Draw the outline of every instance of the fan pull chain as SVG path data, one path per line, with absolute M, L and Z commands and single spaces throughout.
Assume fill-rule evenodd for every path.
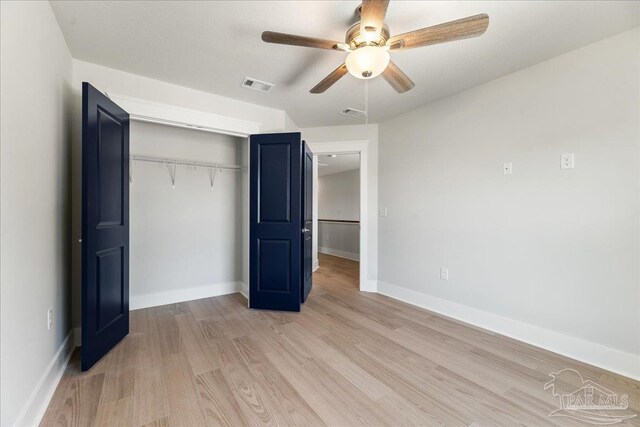
M 365 124 L 368 124 L 369 108 L 369 95 L 368 84 L 368 80 L 364 80 L 365 86 L 364 96 L 365 110 Z

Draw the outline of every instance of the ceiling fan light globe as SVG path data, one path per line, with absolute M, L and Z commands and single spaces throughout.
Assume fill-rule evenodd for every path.
M 389 52 L 382 47 L 372 46 L 365 46 L 352 51 L 347 57 L 345 62 L 348 70 L 352 75 L 360 79 L 370 79 L 379 76 L 388 66 L 390 58 Z
M 378 42 L 380 37 L 379 32 L 374 28 L 376 27 L 366 27 L 364 32 L 362 35 L 364 38 L 367 44 L 372 44 L 370 43 Z

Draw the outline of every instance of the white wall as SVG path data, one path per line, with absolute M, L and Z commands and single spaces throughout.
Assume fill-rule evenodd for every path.
M 388 216 L 380 220 L 379 290 L 448 309 L 456 306 L 460 313 L 472 313 L 468 308 L 502 317 L 502 323 L 521 322 L 516 338 L 532 338 L 524 329 L 535 326 L 541 346 L 552 342 L 552 331 L 565 335 L 554 350 L 640 377 L 640 353 L 639 144 L 640 140 L 639 77 L 640 33 L 637 29 L 585 47 L 400 116 L 380 124 L 380 207 L 388 207 Z M 575 170 L 560 170 L 560 154 L 575 153 Z M 501 165 L 513 161 L 513 176 L 502 176 Z M 449 268 L 449 282 L 438 279 L 440 266 Z
M 132 309 L 175 302 L 175 298 L 195 299 L 202 295 L 207 296 L 233 288 L 242 278 L 242 173 L 228 171 L 216 172 L 212 191 L 208 169 L 177 166 L 175 188 L 172 187 L 171 177 L 166 165 L 134 161 L 132 168 L 133 183 L 130 188 L 131 249 L 130 260 L 130 305 Z M 245 141 L 240 138 L 149 123 L 132 122 L 130 133 L 131 153 L 216 163 L 241 164 L 240 147 Z
M 318 219 L 343 220 L 360 221 L 360 176 L 359 169 L 338 173 L 320 176 L 318 180 Z M 355 260 L 359 260 L 359 224 L 327 222 L 319 221 L 316 235 L 319 252 L 344 257 Z
M 360 216 L 360 178 L 359 169 L 358 169 L 327 175 L 318 176 L 318 214 L 320 219 L 351 220 L 358 221 Z
M 375 290 L 378 270 L 378 219 L 377 215 L 378 205 L 378 124 L 364 125 L 337 126 L 327 127 L 301 128 L 302 138 L 310 143 L 321 142 L 329 142 L 344 143 L 356 141 L 367 141 L 367 159 L 368 167 L 367 176 L 368 196 L 367 200 L 368 212 L 368 222 L 367 233 L 368 237 L 367 250 L 367 278 L 369 282 L 366 289 Z M 313 253 L 317 254 L 317 239 L 315 239 Z M 317 259 L 314 259 L 314 265 L 317 265 Z
M 318 252 L 331 255 L 358 261 L 360 257 L 360 241 L 359 224 L 349 223 L 340 223 L 319 221 L 318 226 L 318 232 L 315 234 L 318 241 Z
M 0 283 L 1 318 L 0 345 L 0 425 L 9 426 L 20 420 L 25 426 L 38 422 L 37 417 L 48 400 L 50 390 L 70 348 L 65 346 L 70 328 L 69 233 L 69 166 L 70 144 L 71 57 L 48 2 L 1 2 L 0 67 L 0 175 Z M 51 330 L 47 330 L 47 309 L 52 307 L 55 321 Z
M 282 129 L 283 132 L 297 132 L 299 131 L 299 127 L 297 125 L 285 111 L 284 118 L 284 125 Z
M 73 137 L 72 160 L 72 241 L 76 243 L 81 233 L 81 83 L 86 80 L 101 91 L 155 102 L 261 123 L 260 132 L 279 132 L 286 128 L 295 128 L 295 124 L 284 111 L 260 106 L 172 84 L 74 59 L 73 64 Z M 72 250 L 73 325 L 77 327 L 80 323 L 80 279 L 81 256 L 79 244 L 73 243 Z M 242 214 L 245 230 L 248 223 L 247 207 L 245 202 Z M 248 151 L 243 147 L 242 160 L 246 166 Z M 248 264 L 244 266 L 243 282 L 247 283 Z M 245 197 L 247 181 L 245 173 L 242 185 Z M 243 248 L 244 254 L 248 256 L 248 248 Z M 131 137 L 131 145 L 136 142 Z M 240 145 L 246 145 L 246 139 Z M 132 198 L 131 204 L 136 203 Z
M 286 126 L 295 127 L 295 123 L 281 110 L 261 106 L 169 83 L 87 62 L 73 59 L 73 68 L 74 90 L 80 91 L 82 82 L 87 81 L 100 90 L 117 94 L 180 107 L 261 123 L 261 132 L 281 131 Z

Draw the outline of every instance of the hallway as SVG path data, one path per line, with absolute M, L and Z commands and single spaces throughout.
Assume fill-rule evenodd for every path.
M 322 253 L 318 253 L 319 267 L 314 274 L 314 288 L 316 287 L 330 291 L 337 288 L 344 289 L 359 289 L 359 262 Z

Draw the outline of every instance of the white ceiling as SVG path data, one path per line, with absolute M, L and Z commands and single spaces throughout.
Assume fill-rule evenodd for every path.
M 338 154 L 333 157 L 326 155 L 322 155 L 318 157 L 318 161 L 319 165 L 318 170 L 318 175 L 321 176 L 329 175 L 347 171 L 359 169 L 360 165 L 360 154 Z
M 343 41 L 346 30 L 353 21 L 358 1 L 288 1 L 152 2 L 52 1 L 52 6 L 73 56 L 78 59 L 257 104 L 285 110 L 300 127 L 362 123 L 364 119 L 353 119 L 341 115 L 337 112 L 347 107 L 363 109 L 364 83 L 348 74 L 324 94 L 312 95 L 309 90 L 344 60 L 346 53 L 263 43 L 260 37 L 262 31 L 271 30 Z M 378 122 L 585 45 L 640 25 L 640 2 L 602 1 L 392 1 L 386 19 L 392 35 L 480 13 L 488 13 L 491 20 L 487 33 L 477 38 L 392 53 L 392 58 L 417 84 L 409 93 L 398 94 L 380 77 L 369 83 L 370 122 Z M 276 83 L 276 88 L 267 94 L 239 88 L 245 76 Z

